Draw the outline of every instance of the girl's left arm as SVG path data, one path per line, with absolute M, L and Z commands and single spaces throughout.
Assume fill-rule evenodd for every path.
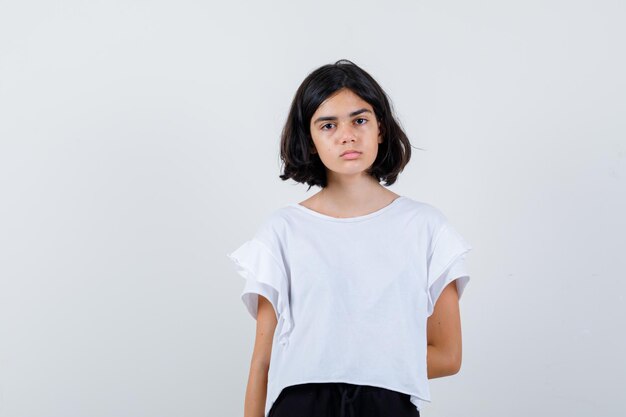
M 460 370 L 462 355 L 462 347 L 461 324 L 459 306 L 459 300 L 456 282 L 454 280 L 446 286 L 440 295 L 434 307 L 433 314 L 427 319 L 427 363 L 428 379 L 442 377 L 456 374 Z

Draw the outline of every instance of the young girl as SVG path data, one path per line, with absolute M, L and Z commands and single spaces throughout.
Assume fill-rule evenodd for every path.
M 266 217 L 253 237 L 228 255 L 246 281 L 241 297 L 249 313 L 258 321 L 244 408 L 245 417 L 322 417 L 333 416 L 398 417 L 419 416 L 421 407 L 430 400 L 428 379 L 456 374 L 461 366 L 461 327 L 458 301 L 469 279 L 464 260 L 471 247 L 436 207 L 387 190 L 410 160 L 410 142 L 396 120 L 385 92 L 369 74 L 350 61 L 342 60 L 323 66 L 309 74 L 297 90 L 281 137 L 281 155 L 285 171 L 279 178 L 321 187 L 320 191 L 304 201 L 283 206 Z

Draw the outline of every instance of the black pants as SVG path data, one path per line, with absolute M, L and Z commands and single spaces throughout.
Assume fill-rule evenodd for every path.
M 336 382 L 330 383 L 310 383 L 294 385 L 284 388 L 272 406 L 268 417 L 419 417 L 420 413 L 410 401 L 410 395 L 379 387 Z

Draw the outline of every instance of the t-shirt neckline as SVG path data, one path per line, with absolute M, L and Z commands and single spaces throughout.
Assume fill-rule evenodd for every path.
M 364 220 L 380 215 L 394 206 L 401 200 L 405 198 L 404 196 L 399 196 L 393 200 L 387 205 L 373 212 L 364 215 L 351 217 L 342 218 L 330 216 L 316 211 L 304 206 L 299 203 L 295 202 L 289 205 L 295 207 L 302 211 L 310 214 L 316 217 L 332 221 L 341 222 L 352 222 L 357 221 Z

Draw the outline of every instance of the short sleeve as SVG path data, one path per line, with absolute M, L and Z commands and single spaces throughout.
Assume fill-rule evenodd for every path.
M 290 306 L 288 295 L 288 281 L 284 265 L 272 251 L 267 244 L 255 237 L 243 243 L 239 248 L 226 255 L 234 262 L 238 273 L 245 279 L 245 283 L 241 298 L 247 310 L 253 318 L 257 319 L 258 307 L 258 295 L 262 295 L 269 300 L 273 307 L 279 322 L 279 342 L 284 345 L 288 343 L 288 335 L 292 326 Z
M 434 238 L 433 248 L 428 263 L 428 316 L 432 315 L 436 303 L 444 288 L 451 282 L 456 280 L 457 292 L 458 292 L 459 300 L 470 278 L 465 261 L 467 253 L 473 248 L 457 231 L 452 225 L 445 221 Z

